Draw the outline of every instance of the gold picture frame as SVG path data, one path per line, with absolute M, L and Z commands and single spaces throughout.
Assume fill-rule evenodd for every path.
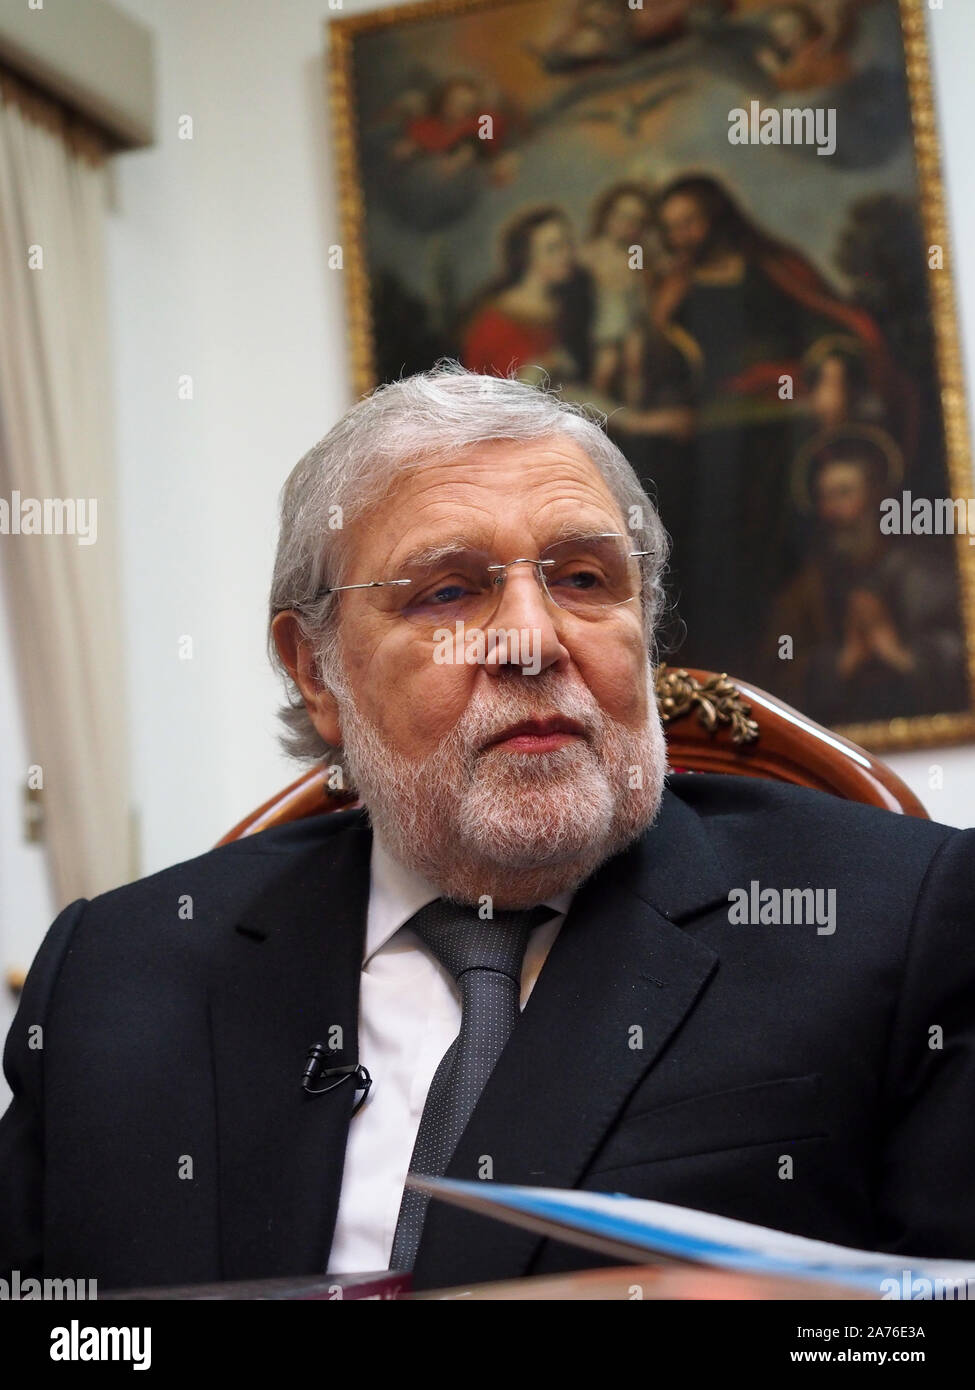
M 372 316 L 360 139 L 356 109 L 356 44 L 365 36 L 434 19 L 447 19 L 500 9 L 513 10 L 537 0 L 425 0 L 355 15 L 337 16 L 326 22 L 330 101 L 336 154 L 351 377 L 356 398 L 378 386 L 375 327 Z M 943 247 L 943 265 L 926 271 L 944 437 L 945 466 L 953 498 L 973 497 L 969 429 L 937 123 L 931 77 L 924 0 L 872 0 L 898 6 L 924 245 Z M 975 555 L 964 534 L 954 537 L 958 603 L 965 640 L 965 673 L 968 695 L 967 709 L 831 723 L 837 731 L 863 745 L 878 750 L 930 747 L 964 742 L 975 738 Z M 751 680 L 752 672 L 740 669 L 736 674 Z M 750 0 L 755 8 L 771 0 Z M 673 659 L 685 665 L 684 655 Z

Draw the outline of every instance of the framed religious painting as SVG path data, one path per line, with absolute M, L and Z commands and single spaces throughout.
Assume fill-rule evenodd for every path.
M 353 377 L 357 393 L 452 357 L 478 372 L 514 376 L 594 407 L 657 501 L 673 544 L 663 654 L 672 663 L 728 672 L 758 683 L 819 721 L 875 748 L 953 742 L 975 736 L 975 523 L 961 369 L 922 0 L 432 0 L 331 20 L 327 33 L 343 218 L 342 245 L 331 250 L 346 274 Z

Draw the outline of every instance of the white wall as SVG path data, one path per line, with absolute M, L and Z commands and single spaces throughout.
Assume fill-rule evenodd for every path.
M 969 133 L 975 126 L 975 85 L 972 80 L 972 63 L 975 58 L 975 4 L 970 0 L 943 0 L 943 8 L 928 8 L 928 27 L 936 102 L 939 112 L 943 172 L 945 177 L 955 279 L 964 354 L 968 363 L 967 386 L 970 420 L 975 421 L 975 203 L 975 184 L 972 179 Z M 975 826 L 975 745 L 949 749 L 943 748 L 886 756 L 885 760 L 911 785 L 935 819 L 957 826 Z
M 118 446 L 126 525 L 124 558 L 132 709 L 139 712 L 133 748 L 135 798 L 140 808 L 144 871 L 202 852 L 239 818 L 298 773 L 276 750 L 274 730 L 278 689 L 264 657 L 264 615 L 275 539 L 277 491 L 297 458 L 328 429 L 347 404 L 341 277 L 326 270 L 325 250 L 337 227 L 321 61 L 323 4 L 195 3 L 191 0 L 127 0 L 127 7 L 155 27 L 159 41 L 160 139 L 156 148 L 117 160 L 117 209 L 111 232 L 111 278 L 117 370 Z M 177 380 L 184 372 L 193 376 L 194 400 L 177 399 Z M 178 117 L 193 116 L 194 139 L 178 139 Z M 193 638 L 193 659 L 179 660 L 178 641 L 185 633 Z
M 277 490 L 300 453 L 326 431 L 349 402 L 342 275 L 326 268 L 326 247 L 340 237 L 323 61 L 327 0 L 117 0 L 158 33 L 161 139 L 154 149 L 117 159 L 117 203 L 110 239 L 120 470 L 126 520 L 124 559 L 131 708 L 139 713 L 133 746 L 134 796 L 141 810 L 144 872 L 202 851 L 243 814 L 296 774 L 275 748 L 273 711 L 278 693 L 263 654 L 264 610 L 273 550 Z M 975 3 L 949 0 L 931 19 L 936 85 L 940 91 L 958 276 L 969 356 L 975 328 L 975 189 L 969 179 L 969 134 L 975 127 L 975 93 L 970 62 L 975 53 Z M 975 825 L 975 747 L 898 755 L 890 759 L 940 820 Z M 193 374 L 195 399 L 177 400 L 177 377 Z M 176 138 L 181 114 L 194 117 L 193 141 Z M 180 635 L 194 637 L 193 660 L 178 660 Z M 930 765 L 944 766 L 944 790 L 929 788 Z M 375 7 L 346 0 L 345 13 Z

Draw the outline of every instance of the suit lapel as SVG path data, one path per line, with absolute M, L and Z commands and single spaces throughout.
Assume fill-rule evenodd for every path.
M 345 824 L 301 854 L 281 854 L 282 866 L 236 925 L 226 971 L 218 969 L 208 991 L 216 1094 L 222 1279 L 324 1272 L 335 1224 L 353 1095 L 351 1084 L 316 1098 L 303 1091 L 300 1079 L 310 1045 L 343 1032 L 334 1065 L 357 1060 L 359 984 L 368 899 L 371 834 L 363 811 L 338 813 Z M 602 867 L 578 892 L 519 1021 L 482 1095 L 446 1174 L 469 1179 L 485 1175 L 485 1159 L 496 1181 L 562 1187 L 575 1186 L 630 1094 L 693 1009 L 717 964 L 716 954 L 681 928 L 727 897 L 729 881 L 698 815 L 666 789 L 657 823 L 634 846 Z M 434 1200 L 429 1208 L 413 1276 L 418 1287 L 505 1277 L 528 1268 L 542 1238 Z
M 717 964 L 717 954 L 679 927 L 727 899 L 729 877 L 715 855 L 700 818 L 667 789 L 655 827 L 628 850 L 602 867 L 577 893 L 523 1013 L 480 1098 L 447 1171 L 447 1176 L 537 1186 L 574 1187 L 631 1093 L 696 1004 Z M 416 1287 L 486 1281 L 525 1272 L 542 1240 L 537 1235 L 435 1200 L 429 1206 L 414 1271 Z
M 301 854 L 281 854 L 282 871 L 268 883 L 235 927 L 228 965 L 210 985 L 209 1002 L 216 1091 L 222 1279 L 324 1272 L 337 1211 L 348 1126 L 354 1097 L 350 1081 L 327 1094 L 312 1097 L 301 1088 L 301 1077 L 309 1049 L 316 1041 L 329 1045 L 340 1028 L 342 1046 L 328 1066 L 357 1060 L 358 993 L 368 895 L 371 835 L 361 811 L 346 813 L 347 825 Z

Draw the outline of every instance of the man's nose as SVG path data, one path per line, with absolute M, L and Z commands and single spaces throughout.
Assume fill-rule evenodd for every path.
M 497 633 L 493 649 L 487 653 L 485 664 L 487 670 L 496 675 L 503 667 L 518 666 L 527 673 L 535 674 L 552 666 L 568 663 L 569 654 L 561 639 L 560 632 L 562 610 L 557 607 L 544 589 L 538 574 L 538 567 L 530 562 L 522 562 L 506 569 L 499 605 L 488 625 Z

